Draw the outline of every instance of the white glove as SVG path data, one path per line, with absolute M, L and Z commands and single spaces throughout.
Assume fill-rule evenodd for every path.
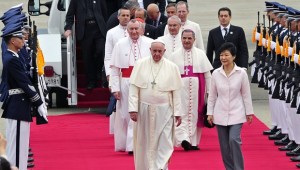
M 38 111 L 41 117 L 42 116 L 48 123 L 47 114 L 48 116 L 47 112 L 47 108 L 45 104 L 44 103 L 42 104 L 38 107 Z

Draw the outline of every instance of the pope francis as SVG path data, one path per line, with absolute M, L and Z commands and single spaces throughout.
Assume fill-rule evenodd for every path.
M 135 170 L 164 170 L 168 168 L 168 163 L 173 151 L 174 126 L 176 121 L 176 126 L 179 126 L 181 122 L 181 117 L 180 109 L 181 103 L 180 94 L 180 90 L 183 84 L 182 83 L 178 67 L 170 61 L 164 58 L 165 46 L 164 42 L 160 40 L 156 40 L 152 42 L 150 50 L 152 57 L 147 57 L 138 61 L 134 67 L 130 78 L 129 101 L 129 110 L 130 118 L 136 122 L 134 129 L 134 154 Z

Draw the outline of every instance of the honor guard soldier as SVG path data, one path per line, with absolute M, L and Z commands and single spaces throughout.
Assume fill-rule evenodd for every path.
M 268 139 L 278 140 L 284 137 L 284 136 L 281 132 L 281 128 L 282 124 L 280 122 L 280 113 L 278 108 L 280 85 L 281 79 L 278 78 L 281 76 L 281 52 L 280 48 L 276 48 L 271 54 L 272 54 L 271 65 L 272 68 L 270 70 L 271 74 L 267 73 L 266 73 L 269 83 L 270 90 L 269 93 L 269 100 L 272 118 L 272 123 L 273 127 L 271 131 L 264 131 L 265 136 L 266 135 L 271 135 Z M 281 33 L 283 28 L 286 22 L 282 20 L 282 17 L 286 11 L 286 7 L 282 5 L 278 5 L 278 10 L 274 11 L 275 12 L 277 16 L 278 21 L 277 19 L 278 24 L 276 28 L 272 31 L 271 36 L 272 41 L 276 41 L 276 43 L 279 47 L 279 42 L 278 38 Z
M 32 79 L 31 72 L 30 74 L 31 68 L 31 56 L 30 56 L 28 51 L 29 51 L 28 43 L 29 33 L 31 28 L 28 24 L 28 19 L 24 12 L 22 12 L 22 5 L 24 4 L 20 4 L 11 8 L 7 11 L 4 14 L 0 19 L 6 27 L 7 26 L 13 24 L 18 24 L 23 25 L 23 29 L 22 29 L 25 41 L 23 48 L 19 50 L 18 54 L 26 69 L 26 75 L 31 79 Z M 7 79 L 5 74 L 2 74 L 2 79 L 0 87 L 0 95 L 1 93 L 0 101 L 3 102 L 7 99 L 8 95 Z M 34 162 L 33 156 L 32 158 L 33 154 L 30 150 L 28 156 L 28 163 L 27 167 L 30 168 L 34 167 L 33 160 Z M 3 53 L 7 50 L 7 46 L 5 42 L 3 41 L 2 40 L 1 48 Z M 6 61 L 5 57 L 2 57 L 3 64 Z
M 6 84 L 8 92 L 8 97 L 4 101 L 2 106 L 3 112 L 2 118 L 5 118 L 7 122 L 6 130 L 7 144 L 7 157 L 11 164 L 17 166 L 21 170 L 26 170 L 27 166 L 30 126 L 30 122 L 32 121 L 31 110 L 31 105 L 38 107 L 39 114 L 47 121 L 47 112 L 46 107 L 32 84 L 26 72 L 26 68 L 23 60 L 19 54 L 20 49 L 24 48 L 24 36 L 22 30 L 23 26 L 22 22 L 16 23 L 7 23 L 4 28 L 1 36 L 7 48 L 2 54 L 3 62 L 3 75 L 1 76 L 7 78 L 2 80 Z M 7 18 L 7 15 L 11 15 L 10 11 L 1 18 Z M 15 20 L 22 21 L 18 17 L 17 16 Z M 16 15 L 20 17 L 20 14 Z
M 271 116 L 272 128 L 263 132 L 264 135 L 271 135 L 275 134 L 278 130 L 277 126 L 278 126 L 277 112 L 276 109 L 272 109 L 276 107 L 272 107 L 277 105 L 275 104 L 276 100 L 272 98 L 272 94 L 275 86 L 275 76 L 277 75 L 272 73 L 277 72 L 273 68 L 278 68 L 276 64 L 277 64 L 277 58 L 275 48 L 272 50 L 270 50 L 269 54 L 271 59 L 270 60 L 268 64 L 269 68 L 269 70 L 266 74 L 266 84 L 268 84 L 267 90 L 268 88 L 269 92 L 269 105 L 271 112 Z M 277 35 L 281 32 L 281 31 L 283 27 L 280 25 L 281 15 L 281 14 L 285 12 L 280 8 L 278 7 L 282 5 L 277 3 L 273 3 L 269 2 L 271 3 L 266 3 L 267 8 L 274 8 L 272 11 L 275 17 L 273 26 L 270 28 L 269 33 L 270 40 L 274 41 L 275 43 Z
M 274 144 L 281 147 L 277 148 L 281 151 L 286 151 L 286 156 L 292 156 L 290 159 L 295 162 L 300 162 L 300 128 L 299 124 L 300 120 L 300 102 L 299 97 L 300 93 L 300 68 L 299 66 L 300 62 L 299 58 L 300 52 L 300 38 L 299 34 L 300 22 L 300 11 L 293 8 L 285 6 L 276 2 L 265 2 L 267 7 L 266 11 L 272 23 L 275 19 L 275 23 L 269 24 L 269 29 L 266 35 L 255 30 L 255 38 L 253 42 L 257 41 L 257 42 L 261 41 L 261 46 L 266 46 L 268 54 L 265 57 L 266 65 L 258 70 L 263 74 L 263 75 L 259 82 L 259 87 L 264 87 L 264 89 L 269 89 L 269 101 L 273 128 L 262 133 L 265 135 L 270 135 L 269 140 L 275 140 Z M 300 168 L 300 163 L 295 166 Z

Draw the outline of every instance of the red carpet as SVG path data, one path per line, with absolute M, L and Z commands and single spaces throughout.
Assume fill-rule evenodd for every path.
M 110 93 L 109 89 L 107 88 L 100 88 L 100 85 L 102 85 L 102 83 L 99 79 L 98 83 L 98 87 L 93 89 L 94 90 L 88 90 L 86 89 L 87 85 L 87 82 L 86 77 L 84 73 L 84 64 L 82 60 L 81 53 L 81 49 L 79 45 L 77 44 L 76 52 L 77 56 L 77 61 L 76 59 L 77 65 L 77 83 L 78 91 L 85 94 L 85 96 L 82 96 L 78 95 L 77 107 L 80 108 L 96 108 L 107 107 L 109 103 Z
M 113 136 L 108 135 L 108 119 L 104 115 L 87 113 L 76 114 L 57 116 L 49 116 L 49 125 L 38 126 L 32 123 L 31 128 L 31 140 L 30 144 L 34 154 L 35 170 L 100 170 L 107 169 L 114 170 L 119 169 L 130 170 L 134 170 L 133 157 L 126 153 L 114 152 L 114 147 Z M 263 137 L 262 132 L 267 127 L 255 118 L 252 125 L 245 124 L 243 127 L 242 137 L 243 143 L 243 149 L 245 164 L 245 170 L 284 170 L 297 169 L 294 163 L 290 161 L 288 157 L 285 156 L 285 152 L 280 152 L 275 145 L 264 136 Z M 169 168 L 171 170 L 224 170 L 219 149 L 216 129 L 209 129 L 205 128 L 203 131 L 202 140 L 200 145 L 201 151 L 185 152 L 179 148 L 174 153 Z

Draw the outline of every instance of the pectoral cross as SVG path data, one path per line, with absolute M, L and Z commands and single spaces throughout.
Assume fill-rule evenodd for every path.
M 185 71 L 185 75 L 188 75 L 188 72 L 190 71 L 187 66 L 184 71 Z
M 152 85 L 152 89 L 155 87 L 153 86 L 157 84 L 156 83 L 154 79 L 151 83 Z

